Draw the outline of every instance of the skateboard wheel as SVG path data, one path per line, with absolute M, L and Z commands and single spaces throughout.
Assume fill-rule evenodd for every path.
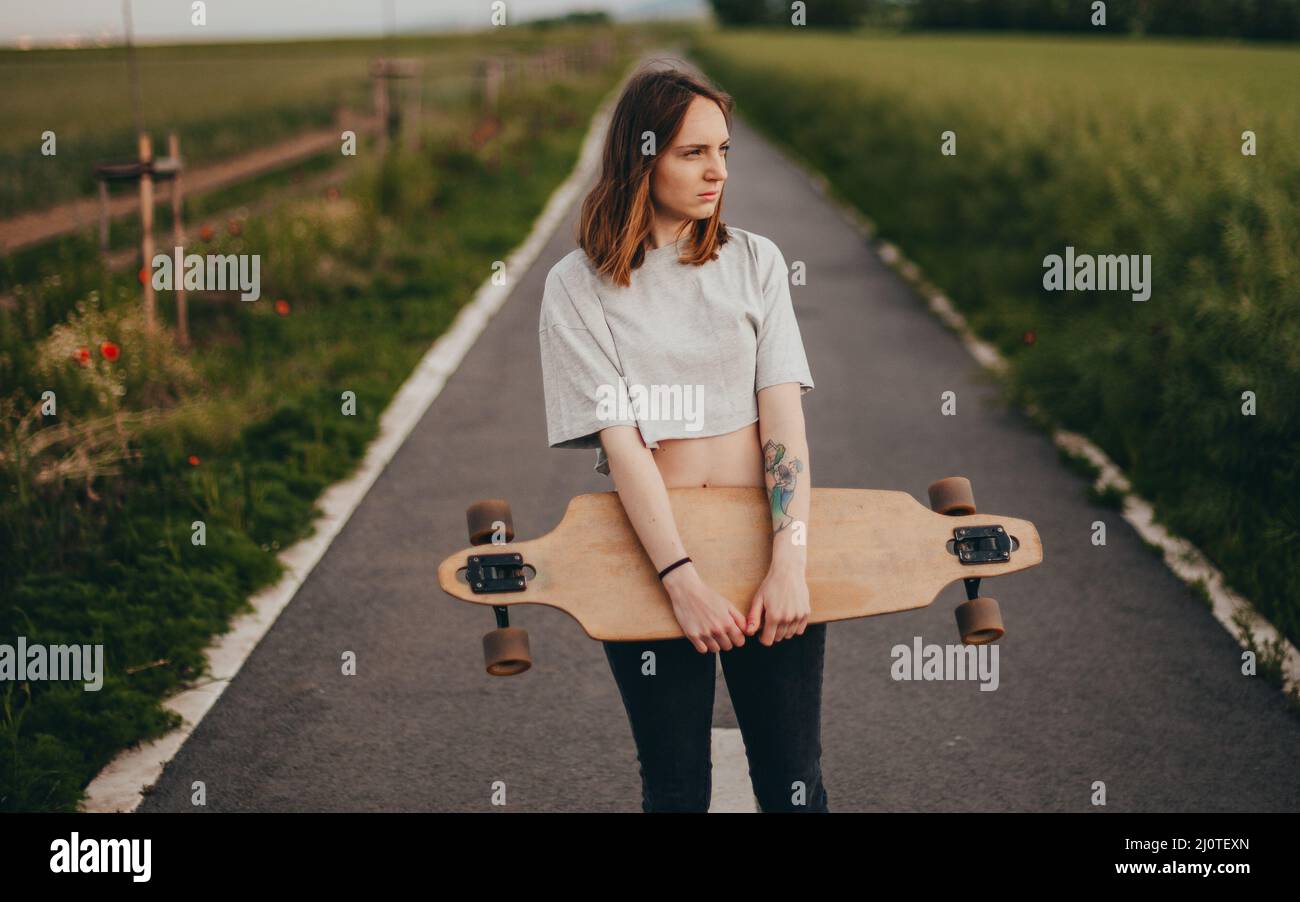
M 501 627 L 484 634 L 483 641 L 486 669 L 489 674 L 497 676 L 517 675 L 529 669 L 532 663 L 527 630 L 515 627 Z
M 955 612 L 959 633 L 964 643 L 974 645 L 990 643 L 1000 638 L 1005 632 L 1000 614 L 999 605 L 995 599 L 980 596 L 958 605 Z
M 510 508 L 506 501 L 499 499 L 489 499 L 476 502 L 468 507 L 466 512 L 469 538 L 472 545 L 490 544 L 495 531 L 494 522 L 501 521 L 505 526 L 505 542 L 513 541 L 514 533 Z
M 971 484 L 966 477 L 954 476 L 937 480 L 928 487 L 931 508 L 937 513 L 956 516 L 974 514 L 976 510 Z

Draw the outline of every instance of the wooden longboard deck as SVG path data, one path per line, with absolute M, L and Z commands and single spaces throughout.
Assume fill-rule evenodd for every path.
M 914 609 L 930 604 L 947 585 L 962 578 L 998 576 L 1033 567 L 1042 561 L 1042 542 L 1031 521 L 992 514 L 940 516 L 903 491 L 814 487 L 807 533 L 807 580 L 811 607 L 810 624 Z M 441 588 L 455 598 L 487 606 L 532 603 L 558 608 L 573 616 L 592 639 L 616 641 L 668 639 L 683 636 L 668 597 L 614 491 L 575 496 L 555 530 L 537 539 L 467 547 L 444 560 L 437 571 Z M 686 550 L 704 581 L 746 613 L 770 564 L 773 523 L 766 491 L 758 487 L 669 488 L 668 492 L 675 522 Z M 477 594 L 456 574 L 472 555 L 514 552 L 537 571 L 521 592 Z M 955 527 L 1000 524 L 1019 544 L 1006 562 L 963 565 L 949 549 Z

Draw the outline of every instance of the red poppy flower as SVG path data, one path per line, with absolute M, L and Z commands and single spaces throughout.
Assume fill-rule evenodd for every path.
M 115 360 L 119 357 L 120 351 L 119 347 L 111 341 L 104 341 L 100 346 L 100 350 L 101 354 L 106 360 L 111 361 Z
M 138 275 L 138 279 L 142 285 L 147 284 L 148 280 L 148 271 L 147 267 L 142 267 L 139 271 Z
M 73 354 L 73 359 L 77 361 L 80 365 L 85 366 L 89 365 L 91 354 L 90 350 L 85 347 L 79 347 Z
M 290 310 L 290 305 L 285 299 L 277 299 L 275 303 L 275 309 L 278 314 L 282 316 L 287 316 Z
M 201 239 L 206 242 L 211 241 L 215 233 L 213 227 L 206 223 L 201 226 L 199 234 Z
M 195 466 L 199 465 L 200 460 L 197 455 L 189 455 L 188 461 L 191 466 Z
M 1023 340 L 1025 344 L 1030 345 L 1034 344 L 1036 340 L 1036 332 L 1031 330 L 1023 333 Z

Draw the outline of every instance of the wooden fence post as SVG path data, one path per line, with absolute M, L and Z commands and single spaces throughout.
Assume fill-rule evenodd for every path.
M 144 278 L 144 297 L 146 325 L 151 332 L 155 327 L 155 295 L 152 283 L 152 259 L 154 255 L 153 226 L 153 181 L 150 169 L 152 161 L 152 144 L 148 134 L 140 132 L 138 148 L 139 161 L 142 166 L 139 182 L 140 199 L 141 243 Z
M 388 137 L 389 121 L 388 86 L 387 79 L 383 77 L 382 61 L 377 61 L 372 67 L 373 104 L 375 114 L 379 121 L 377 140 L 378 144 L 378 151 L 381 155 L 386 151 Z
M 179 147 L 179 139 L 176 131 L 170 131 L 168 138 L 169 157 L 176 168 L 172 177 L 170 192 L 173 226 L 174 246 L 183 248 L 183 235 L 182 212 L 183 204 Z M 189 346 L 189 339 L 187 309 L 187 297 L 181 272 L 175 272 L 174 277 L 174 289 L 177 307 L 177 338 L 180 346 L 184 348 Z

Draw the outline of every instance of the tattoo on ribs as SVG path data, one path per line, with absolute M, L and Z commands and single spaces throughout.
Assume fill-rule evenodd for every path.
M 803 471 L 803 463 L 795 458 L 785 458 L 786 450 L 784 445 L 769 438 L 764 447 L 764 467 L 766 472 L 772 476 L 774 480 L 770 496 L 770 505 L 774 522 L 778 523 L 774 530 L 774 534 L 781 531 L 793 522 L 793 518 L 788 516 L 788 511 L 796 486 L 796 474 Z

